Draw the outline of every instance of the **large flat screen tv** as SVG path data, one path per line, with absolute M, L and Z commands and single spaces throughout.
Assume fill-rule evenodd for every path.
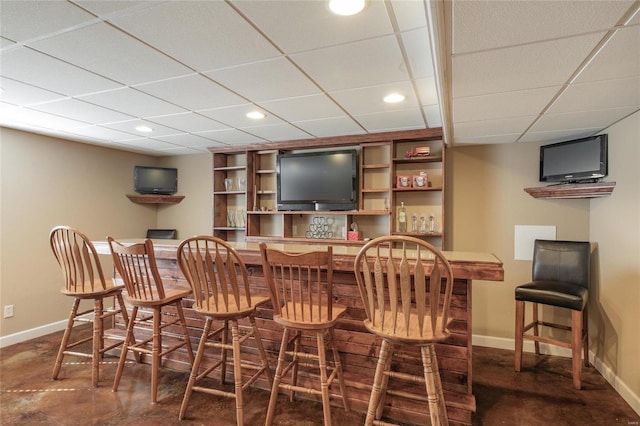
M 540 147 L 540 181 L 547 182 L 569 183 L 586 182 L 594 182 L 608 175 L 608 139 L 607 134 L 595 136 L 546 145 Z
M 277 155 L 277 209 L 295 211 L 344 211 L 357 209 L 358 180 L 357 173 L 358 168 L 357 153 L 355 149 L 342 150 L 291 153 Z
M 178 172 L 176 168 L 153 167 L 145 166 L 134 166 L 134 191 L 141 194 L 152 194 L 171 195 L 177 193 L 178 177 Z

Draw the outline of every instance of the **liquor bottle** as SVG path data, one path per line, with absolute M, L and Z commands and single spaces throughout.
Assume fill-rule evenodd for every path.
M 431 215 L 429 217 L 429 233 L 435 233 L 436 228 L 435 223 L 435 217 L 433 213 L 431 213 Z
M 398 213 L 398 232 L 403 233 L 407 232 L 407 220 L 406 213 L 404 205 L 404 202 L 402 202 Z

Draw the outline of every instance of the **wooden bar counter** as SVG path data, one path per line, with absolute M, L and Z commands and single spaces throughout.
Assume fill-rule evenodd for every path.
M 443 252 L 451 264 L 454 274 L 453 296 L 450 314 L 453 319 L 451 328 L 452 336 L 445 342 L 436 347 L 449 418 L 452 424 L 471 424 L 472 414 L 476 409 L 472 385 L 472 280 L 504 281 L 504 272 L 502 262 L 492 254 L 469 252 L 445 252 Z M 347 306 L 347 311 L 335 328 L 347 383 L 347 392 L 353 410 L 365 412 L 367 406 L 374 375 L 380 341 L 363 327 L 364 313 L 353 271 L 353 262 L 360 247 L 333 245 L 334 267 L 334 302 Z M 161 275 L 167 284 L 189 287 L 176 262 L 177 240 L 154 240 L 155 251 Z M 429 423 L 428 405 L 390 396 L 386 400 L 385 416 L 398 421 L 419 424 Z M 257 243 L 234 243 L 234 247 L 239 251 L 247 266 L 252 291 L 257 294 L 268 295 L 267 285 L 264 280 L 259 249 Z M 262 333 L 262 339 L 273 369 L 275 369 L 281 336 L 281 327 L 272 322 L 272 305 L 268 304 L 257 312 L 257 321 Z M 185 300 L 186 313 L 195 348 L 200 337 L 203 318 L 190 309 L 191 300 Z M 419 351 L 407 349 L 400 354 L 406 356 L 401 365 L 408 372 L 420 374 L 421 366 Z M 268 246 L 292 252 L 303 252 L 312 250 L 325 249 L 327 245 L 273 243 Z M 185 352 L 178 352 L 168 358 L 164 365 L 175 369 L 188 370 L 189 366 Z M 93 241 L 100 254 L 109 255 L 109 249 L 106 241 Z M 259 380 L 253 385 L 263 389 L 268 389 L 266 380 Z M 143 240 L 119 240 L 124 243 L 135 243 Z M 301 375 L 298 381 L 304 384 L 307 378 Z M 315 339 L 310 339 L 307 344 L 315 346 Z M 310 396 L 298 395 L 303 399 Z M 116 327 L 123 327 L 121 321 Z

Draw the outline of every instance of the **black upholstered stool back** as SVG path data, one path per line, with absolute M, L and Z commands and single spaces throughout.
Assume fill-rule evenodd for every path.
M 533 281 L 554 281 L 577 285 L 588 288 L 589 281 L 590 259 L 590 242 L 585 242 L 542 240 L 536 240 L 534 244 L 533 269 L 532 276 Z

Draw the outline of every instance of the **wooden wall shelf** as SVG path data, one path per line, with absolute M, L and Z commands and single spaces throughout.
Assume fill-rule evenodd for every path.
M 525 191 L 535 198 L 550 199 L 594 198 L 612 195 L 611 194 L 617 182 L 600 182 L 598 183 L 570 184 L 553 185 L 544 187 L 524 188 Z
M 167 195 L 145 194 L 127 194 L 127 196 L 132 202 L 142 204 L 176 204 L 181 202 L 186 196 L 174 195 Z

